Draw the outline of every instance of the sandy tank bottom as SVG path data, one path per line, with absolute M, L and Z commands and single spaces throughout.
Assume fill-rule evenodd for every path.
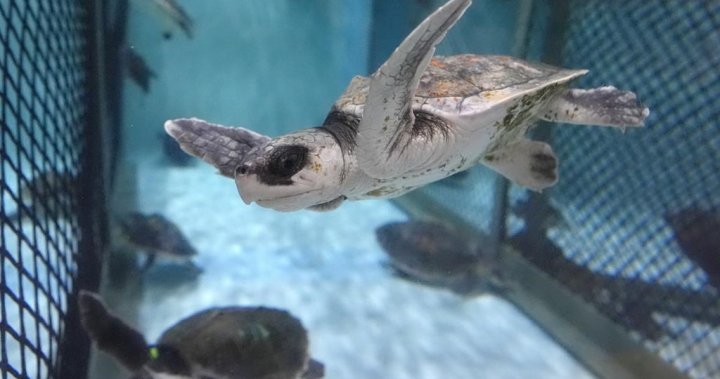
M 406 216 L 388 201 L 348 202 L 335 211 L 324 213 L 307 211 L 281 213 L 242 203 L 231 181 L 218 175 L 208 166 L 199 164 L 189 168 L 169 168 L 154 161 L 138 165 L 139 205 L 141 212 L 160 212 L 178 224 L 200 253 L 194 261 L 205 270 L 195 282 L 169 287 L 156 277 L 146 277 L 140 308 L 139 324 L 149 340 L 154 341 L 167 326 L 183 317 L 207 307 L 227 305 L 263 305 L 287 309 L 301 319 L 310 333 L 312 356 L 326 364 L 326 378 L 406 379 L 465 378 L 589 378 L 593 377 L 543 332 L 503 299 L 491 295 L 466 300 L 448 292 L 420 286 L 393 277 L 384 265 L 385 257 L 375 238 L 374 229 L 388 222 L 406 220 Z

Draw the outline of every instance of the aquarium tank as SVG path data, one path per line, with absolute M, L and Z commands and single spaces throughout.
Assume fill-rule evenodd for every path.
M 340 378 L 344 379 L 607 378 L 720 379 L 720 0 L 474 0 L 465 11 L 467 0 L 0 0 L 0 379 L 157 378 Z M 297 197 L 293 191 L 312 184 L 315 192 Z

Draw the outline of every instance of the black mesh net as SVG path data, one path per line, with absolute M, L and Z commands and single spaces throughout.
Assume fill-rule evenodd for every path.
M 563 52 L 564 66 L 591 69 L 577 84 L 580 88 L 613 85 L 634 91 L 652 111 L 643 130 L 620 131 L 607 129 L 561 125 L 554 126 L 552 143 L 560 160 L 560 183 L 544 196 L 512 190 L 514 216 L 509 219 L 511 240 L 527 258 L 583 298 L 680 371 L 694 378 L 720 378 L 720 160 L 720 1 L 632 1 L 578 0 L 570 2 L 568 28 Z M 524 219 L 525 227 L 516 227 L 518 219 Z
M 0 247 L 0 369 L 3 378 L 37 378 L 56 377 L 56 365 L 64 336 L 71 295 L 76 288 L 81 227 L 78 216 L 80 185 L 79 177 L 86 150 L 85 132 L 88 110 L 87 91 L 87 14 L 81 2 L 68 0 L 1 0 L 0 5 L 0 193 Z

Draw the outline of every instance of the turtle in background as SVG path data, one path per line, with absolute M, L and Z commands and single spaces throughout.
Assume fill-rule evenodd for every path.
M 42 219 L 46 217 L 57 220 L 72 216 L 73 212 L 73 198 L 78 187 L 78 178 L 76 174 L 64 171 L 48 170 L 35 176 L 20 188 L 19 193 L 20 201 L 28 208 L 21 211 L 16 210 L 9 212 L 7 216 L 10 222 L 16 223 L 21 221 L 27 217 L 32 217 L 37 220 Z
M 562 213 L 552 202 L 550 198 L 547 194 L 535 192 L 527 192 L 527 197 L 514 203 L 510 207 L 511 212 L 516 216 L 524 221 L 525 225 L 524 230 L 540 234 L 546 234 L 549 229 L 554 228 L 567 226 L 567 223 Z
M 714 233 L 720 230 L 720 213 L 704 209 L 697 206 L 691 206 L 683 209 L 665 214 L 664 218 L 673 230 L 676 240 L 685 255 L 706 274 L 709 283 L 720 292 L 720 237 Z
M 157 78 L 157 74 L 152 69 L 141 55 L 135 51 L 134 47 L 130 46 L 124 46 L 122 49 L 123 57 L 126 68 L 126 72 L 130 79 L 142 89 L 145 94 L 149 93 L 150 89 L 151 80 Z
M 588 72 L 582 69 L 565 69 L 504 56 L 462 55 L 433 57 L 437 45 L 470 5 L 470 0 L 450 0 L 420 23 L 371 77 L 356 76 L 332 107 L 321 126 L 297 131 L 274 138 L 241 127 L 227 127 L 192 118 L 168 120 L 164 126 L 186 152 L 214 165 L 221 174 L 234 180 L 242 201 L 281 211 L 334 209 L 345 201 L 396 197 L 481 163 L 517 184 L 538 191 L 554 185 L 558 181 L 557 160 L 550 144 L 525 138 L 526 131 L 538 120 L 575 124 L 608 126 L 621 128 L 642 126 L 650 110 L 638 102 L 634 93 L 610 86 L 588 89 L 572 89 L 569 83 Z
M 489 292 L 502 293 L 509 289 L 496 261 L 457 233 L 440 223 L 417 221 L 388 223 L 376 229 L 376 238 L 390 259 L 390 265 L 399 277 L 415 282 L 441 288 L 446 288 L 457 294 L 465 296 L 481 295 Z
M 134 374 L 133 379 L 163 379 L 168 378 L 189 379 L 318 379 L 324 376 L 324 365 L 310 358 L 307 332 L 299 320 L 286 311 L 267 307 L 244 307 L 236 306 L 211 308 L 194 314 L 179 321 L 163 332 L 156 344 L 150 346 L 141 333 L 111 313 L 98 294 L 82 290 L 79 296 L 80 319 L 84 329 L 99 348 L 111 355 Z
M 167 259 L 184 263 L 199 270 L 192 261 L 193 256 L 197 255 L 197 251 L 188 240 L 177 225 L 159 213 L 147 214 L 133 212 L 120 218 L 118 223 L 121 236 L 128 243 L 136 249 L 143 251 L 148 255 L 142 270 L 145 271 L 151 267 L 156 260 L 157 255 Z

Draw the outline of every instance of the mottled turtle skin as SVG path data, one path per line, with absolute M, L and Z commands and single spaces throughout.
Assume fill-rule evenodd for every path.
M 390 259 L 390 265 L 400 277 L 424 284 L 448 289 L 465 296 L 483 294 L 489 292 L 503 292 L 507 287 L 496 263 L 492 258 L 454 231 L 443 225 L 433 222 L 411 221 L 387 223 L 376 230 L 376 238 Z
M 174 324 L 163 333 L 155 345 L 149 346 L 141 334 L 118 318 L 109 313 L 98 295 L 82 290 L 79 301 L 82 324 L 98 347 L 112 355 L 127 368 L 136 374 L 134 378 L 164 379 L 168 378 L 199 379 L 318 379 L 324 377 L 324 368 L 322 364 L 309 358 L 309 340 L 305 329 L 299 320 L 286 311 L 267 307 L 215 307 L 196 313 Z
M 168 120 L 164 129 L 178 141 L 183 150 L 217 167 L 221 174 L 234 179 L 242 201 L 281 211 L 334 209 L 346 200 L 352 200 L 395 197 L 479 164 L 485 165 L 519 185 L 538 191 L 553 185 L 558 179 L 556 157 L 548 143 L 526 139 L 525 133 L 538 120 L 621 127 L 641 126 L 649 111 L 637 101 L 633 93 L 608 86 L 590 89 L 570 89 L 570 82 L 588 71 L 560 68 L 504 56 L 461 55 L 433 57 L 437 45 L 470 5 L 470 0 L 450 0 L 417 26 L 371 77 L 356 76 L 335 103 L 321 126 L 297 131 L 273 138 L 242 128 L 226 127 L 196 119 Z

